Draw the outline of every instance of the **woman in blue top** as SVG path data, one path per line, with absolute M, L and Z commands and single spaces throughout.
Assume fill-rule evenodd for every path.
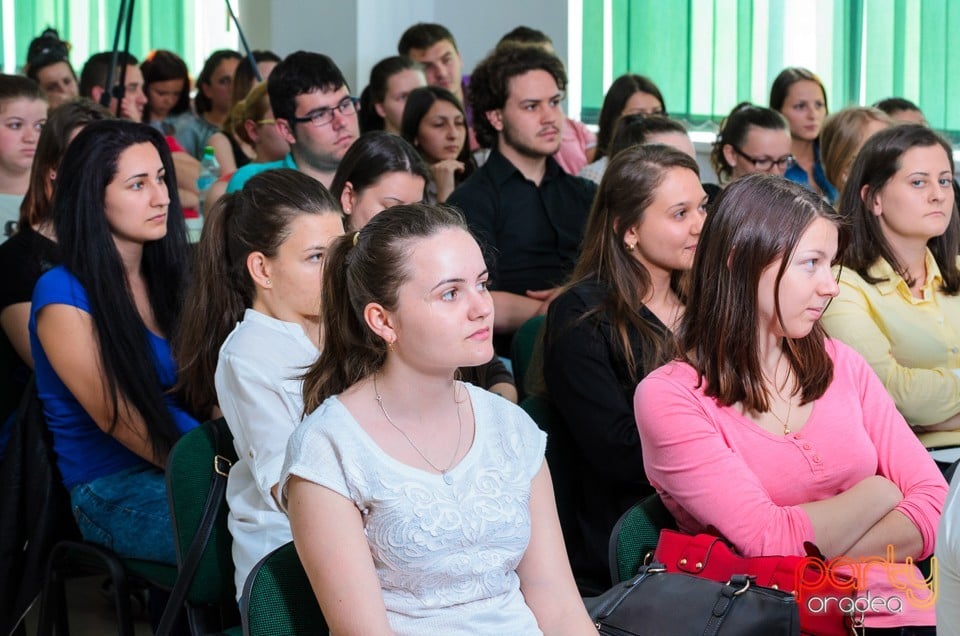
M 805 68 L 793 67 L 782 70 L 771 85 L 770 108 L 783 114 L 789 123 L 792 140 L 792 154 L 795 160 L 794 165 L 788 168 L 784 176 L 789 180 L 799 183 L 816 192 L 832 203 L 837 199 L 837 190 L 826 178 L 821 161 L 819 147 L 819 138 L 828 109 L 825 89 L 819 77 Z
M 54 203 L 54 226 L 64 263 L 42 275 L 34 290 L 29 328 L 37 385 L 65 486 L 70 490 L 72 508 L 84 539 L 108 546 L 122 556 L 176 563 L 162 466 L 174 442 L 198 422 L 178 406 L 168 389 L 176 383 L 176 370 L 166 337 L 171 334 L 180 310 L 185 277 L 187 246 L 171 156 L 161 133 L 144 124 L 113 120 L 90 123 L 70 144 L 59 168 Z

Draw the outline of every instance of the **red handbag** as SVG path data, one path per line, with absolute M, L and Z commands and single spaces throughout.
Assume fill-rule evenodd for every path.
M 692 536 L 664 529 L 661 533 L 654 555 L 654 560 L 664 565 L 668 572 L 681 572 L 721 582 L 729 581 L 733 575 L 744 574 L 755 576 L 758 585 L 793 593 L 800 611 L 800 627 L 803 634 L 822 636 L 848 636 L 856 633 L 853 627 L 862 625 L 862 617 L 855 618 L 856 581 L 852 576 L 823 568 L 824 560 L 815 553 L 807 557 L 785 556 L 745 557 L 739 555 L 721 538 L 706 534 Z M 817 550 L 809 544 L 808 549 Z

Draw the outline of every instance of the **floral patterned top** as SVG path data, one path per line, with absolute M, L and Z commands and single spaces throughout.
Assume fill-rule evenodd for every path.
M 448 472 L 449 486 L 441 476 L 405 464 L 384 453 L 335 396 L 328 399 L 291 435 L 281 481 L 286 505 L 286 484 L 292 474 L 322 485 L 353 501 L 362 514 L 372 556 L 381 586 L 390 624 L 395 634 L 541 634 L 533 615 L 522 596 L 516 571 L 530 539 L 530 483 L 543 464 L 546 436 L 520 408 L 495 395 L 467 384 L 476 422 L 473 445 L 460 462 Z

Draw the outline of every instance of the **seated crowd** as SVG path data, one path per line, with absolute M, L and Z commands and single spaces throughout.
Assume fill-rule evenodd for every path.
M 49 29 L 31 44 L 24 76 L 0 75 L 0 264 L 0 339 L 10 352 L 0 364 L 13 398 L 0 400 L 0 456 L 16 422 L 18 399 L 34 376 L 60 477 L 82 537 L 127 557 L 177 564 L 163 469 L 173 445 L 201 422 L 223 416 L 238 454 L 226 491 L 238 601 L 254 565 L 292 539 L 330 629 L 335 634 L 596 634 L 582 599 L 611 587 L 608 542 L 620 516 L 644 498 L 657 494 L 682 532 L 720 534 L 743 556 L 805 555 L 811 543 L 827 558 L 867 559 L 892 554 L 905 575 L 923 580 L 915 564 L 937 553 L 937 601 L 863 615 L 868 634 L 960 634 L 960 485 L 949 486 L 928 448 L 960 447 L 960 234 L 952 149 L 902 97 L 828 113 L 825 85 L 807 68 L 786 68 L 773 81 L 768 105 L 740 103 L 722 121 L 709 159 L 719 183 L 703 183 L 694 145 L 651 78 L 630 73 L 614 80 L 602 103 L 597 134 L 563 112 L 567 72 L 545 33 L 522 26 L 505 35 L 467 77 L 453 35 L 441 25 L 420 23 L 402 33 L 396 55 L 377 63 L 358 98 L 333 59 L 321 53 L 213 52 L 192 87 L 187 65 L 174 51 L 152 50 L 141 64 L 131 55 L 93 55 L 77 76 L 57 32 Z M 510 361 L 514 333 L 529 324 L 539 331 L 527 377 L 513 377 Z M 205 148 L 212 147 L 222 172 L 209 190 L 196 185 Z M 879 569 L 860 582 L 865 594 L 886 598 L 899 592 Z M 185 222 L 203 206 L 200 242 L 189 246 Z M 525 409 L 533 399 L 549 405 L 550 421 L 533 421 Z

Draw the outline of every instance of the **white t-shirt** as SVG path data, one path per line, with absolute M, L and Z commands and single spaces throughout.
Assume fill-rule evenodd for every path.
M 336 397 L 329 398 L 299 426 L 290 439 L 281 483 L 284 487 L 292 474 L 326 487 L 353 501 L 360 510 L 391 627 L 398 636 L 436 634 L 447 636 L 483 634 L 541 635 L 534 616 L 522 597 L 516 571 L 530 540 L 530 483 L 543 464 L 546 436 L 520 408 L 496 395 L 466 384 L 475 417 L 474 443 L 460 462 L 446 474 L 453 480 L 449 486 L 441 476 L 407 465 L 389 456 L 365 432 Z
M 298 324 L 278 320 L 248 308 L 242 320 L 225 340 L 220 350 L 215 379 L 218 402 L 232 435 L 239 459 L 230 471 L 226 494 L 229 507 L 228 526 L 233 537 L 232 553 L 236 569 L 235 576 L 238 601 L 249 572 L 267 554 L 292 540 L 288 518 L 278 507 L 269 489 L 279 482 L 288 437 L 301 421 L 303 408 L 300 377 L 320 354 Z

